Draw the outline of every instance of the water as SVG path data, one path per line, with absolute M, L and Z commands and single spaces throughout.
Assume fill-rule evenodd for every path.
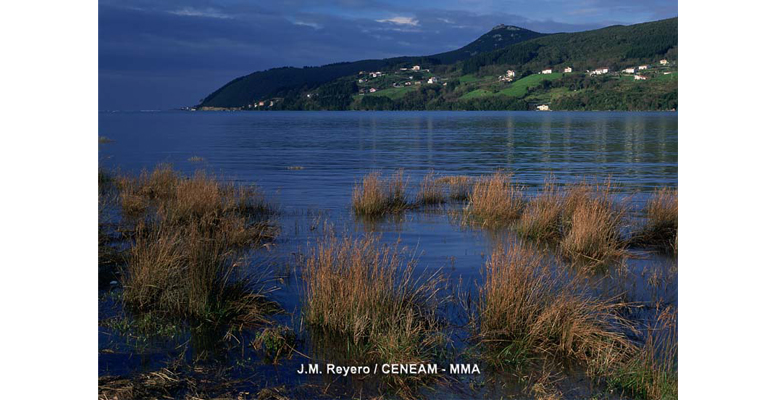
M 414 187 L 430 169 L 441 175 L 483 175 L 502 169 L 514 172 L 517 181 L 534 190 L 551 173 L 559 182 L 611 177 L 637 209 L 656 186 L 677 187 L 678 122 L 676 113 L 510 112 L 127 112 L 99 114 L 100 134 L 114 141 L 100 146 L 100 165 L 134 173 L 166 161 L 187 174 L 202 168 L 234 182 L 259 185 L 281 209 L 282 234 L 277 246 L 265 257 L 275 266 L 292 264 L 293 253 L 301 252 L 316 233 L 311 227 L 325 220 L 350 232 L 373 231 L 381 233 L 384 241 L 398 241 L 418 253 L 420 269 L 442 269 L 455 281 L 474 282 L 497 235 L 481 230 L 468 229 L 455 223 L 443 212 L 417 212 L 375 224 L 356 221 L 350 211 L 353 183 L 375 168 L 387 172 L 402 168 Z M 622 277 L 622 286 L 631 301 L 648 302 L 655 296 L 648 284 L 650 274 L 675 261 L 658 255 L 644 254 L 628 261 L 630 276 Z M 289 312 L 300 308 L 300 281 L 291 279 L 274 295 Z M 276 382 L 296 379 L 291 370 L 301 359 L 277 369 Z M 120 362 L 100 357 L 100 371 L 129 371 Z M 676 305 L 676 276 L 672 276 L 662 296 L 670 303 Z M 619 277 L 604 285 L 608 294 L 618 289 Z M 204 161 L 192 162 L 190 157 L 201 157 Z

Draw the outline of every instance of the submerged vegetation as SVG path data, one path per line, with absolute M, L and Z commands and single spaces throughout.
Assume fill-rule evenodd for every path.
M 414 268 L 398 245 L 387 245 L 371 234 L 357 239 L 330 234 L 320 240 L 307 259 L 304 275 L 306 283 L 306 316 L 308 323 L 327 333 L 341 336 L 350 343 L 348 347 L 357 361 L 384 363 L 429 363 L 444 340 L 436 314 L 438 303 L 439 280 L 437 276 L 423 277 L 414 275 Z M 413 384 L 426 378 L 419 375 L 390 375 L 388 379 L 390 384 L 401 392 L 410 393 Z

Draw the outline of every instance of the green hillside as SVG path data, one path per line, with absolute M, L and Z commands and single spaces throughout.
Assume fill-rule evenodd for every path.
M 276 68 L 257 72 L 235 79 L 209 95 L 201 102 L 200 107 L 239 107 L 265 97 L 281 97 L 299 88 L 312 88 L 347 75 L 355 74 L 361 71 L 374 71 L 421 65 L 426 66 L 455 63 L 484 52 L 506 47 L 519 42 L 543 36 L 544 34 L 513 26 L 499 25 L 473 42 L 457 50 L 423 57 L 401 57 L 378 60 L 366 60 L 332 64 L 316 67 L 295 68 L 291 67 Z
M 628 26 L 614 26 L 592 31 L 546 35 L 510 26 L 499 26 L 463 48 L 450 52 L 423 57 L 404 57 L 333 64 L 320 67 L 280 68 L 255 73 L 234 80 L 210 95 L 198 106 L 204 109 L 221 108 L 255 110 L 525 110 L 541 104 L 549 104 L 552 110 L 668 110 L 677 108 L 678 88 L 677 54 L 678 34 L 678 20 L 674 18 Z M 649 65 L 649 69 L 639 72 L 644 79 L 635 79 L 633 75 L 622 73 L 623 68 Z M 544 74 L 538 73 L 547 67 L 559 71 L 568 66 L 575 72 Z M 608 74 L 594 75 L 587 72 L 602 67 L 610 68 Z M 666 66 L 657 62 L 664 58 L 670 61 Z M 515 71 L 515 77 L 506 76 L 509 70 Z M 420 71 L 410 69 L 414 65 L 421 65 Z M 383 75 L 372 75 L 373 71 L 381 71 Z

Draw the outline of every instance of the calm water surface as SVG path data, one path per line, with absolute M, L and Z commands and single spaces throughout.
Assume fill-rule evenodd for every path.
M 281 209 L 282 234 L 277 246 L 265 256 L 276 269 L 292 263 L 294 254 L 301 253 L 317 233 L 314 227 L 322 220 L 349 231 L 379 231 L 387 242 L 399 240 L 419 255 L 419 267 L 430 270 L 441 268 L 455 281 L 474 282 L 492 245 L 500 238 L 496 234 L 461 227 L 444 213 L 412 213 L 373 225 L 356 221 L 349 210 L 354 182 L 376 168 L 387 172 L 403 168 L 414 188 L 429 169 L 441 175 L 484 175 L 503 168 L 514 173 L 517 181 L 534 190 L 552 173 L 560 183 L 610 176 L 637 209 L 655 187 L 677 187 L 677 157 L 678 125 L 676 113 L 506 112 L 123 112 L 99 114 L 99 135 L 108 137 L 114 142 L 100 145 L 100 165 L 134 173 L 166 161 L 187 174 L 202 168 L 234 182 L 259 185 Z M 630 301 L 649 302 L 655 294 L 648 284 L 652 270 L 676 261 L 653 254 L 643 254 L 628 261 L 631 275 L 603 283 L 607 296 L 624 291 Z M 288 311 L 300 308 L 301 283 L 294 278 L 274 295 Z M 142 362 L 100 357 L 100 372 L 136 370 Z M 276 368 L 269 380 L 274 383 L 297 379 L 292 370 L 301 359 Z M 675 275 L 662 296 L 671 304 L 676 304 L 677 286 Z M 203 157 L 203 162 L 187 161 L 192 157 Z M 304 350 L 312 352 L 311 344 Z

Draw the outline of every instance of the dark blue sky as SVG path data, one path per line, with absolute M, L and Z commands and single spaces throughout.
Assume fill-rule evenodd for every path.
M 579 31 L 617 24 L 631 24 L 677 16 L 677 0 L 543 0 L 537 1 L 435 0 L 333 0 L 243 1 L 235 0 L 167 1 L 145 0 L 100 0 L 99 5 L 99 107 L 103 110 L 167 109 L 193 104 L 233 78 L 255 71 L 282 66 L 320 65 L 334 62 L 405 55 L 428 55 L 459 48 L 501 23 L 549 33 Z

